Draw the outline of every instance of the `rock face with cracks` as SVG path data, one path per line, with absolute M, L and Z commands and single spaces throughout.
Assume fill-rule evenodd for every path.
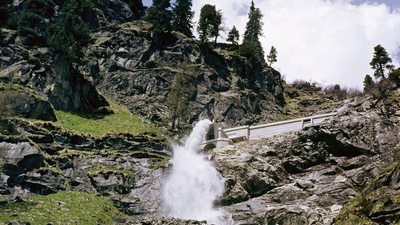
M 226 181 L 226 191 L 224 195 L 219 201 L 232 215 L 234 220 L 239 224 L 330 224 L 345 204 L 357 196 L 380 171 L 392 160 L 400 139 L 399 118 L 395 116 L 390 118 L 381 114 L 378 109 L 370 109 L 367 101 L 363 106 L 346 111 L 320 125 L 307 127 L 297 133 L 290 133 L 272 138 L 244 142 L 215 149 L 209 153 L 217 168 Z

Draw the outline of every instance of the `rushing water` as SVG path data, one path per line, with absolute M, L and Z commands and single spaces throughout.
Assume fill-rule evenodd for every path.
M 199 151 L 200 145 L 208 131 L 209 125 L 212 123 L 208 120 L 203 120 L 197 123 L 190 136 L 186 141 L 185 146 L 174 146 L 174 155 L 172 159 L 173 166 L 171 173 L 165 183 L 163 189 L 163 194 L 166 216 L 186 219 L 207 220 L 208 224 L 232 224 L 229 214 L 223 210 L 214 208 L 213 204 L 214 200 L 223 194 L 224 190 L 224 182 L 210 161 L 203 155 Z

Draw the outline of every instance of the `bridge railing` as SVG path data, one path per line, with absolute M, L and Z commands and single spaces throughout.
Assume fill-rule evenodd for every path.
M 262 138 L 266 138 L 286 132 L 294 131 L 299 130 L 308 125 L 312 125 L 320 123 L 326 119 L 337 115 L 336 111 L 335 113 L 324 114 L 301 118 L 283 121 L 272 123 L 260 125 L 252 126 L 244 126 L 232 128 L 224 129 L 224 130 L 227 135 L 229 139 L 241 138 L 243 137 L 249 140 Z

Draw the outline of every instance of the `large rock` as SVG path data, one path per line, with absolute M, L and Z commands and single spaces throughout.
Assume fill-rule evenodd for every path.
M 51 121 L 56 121 L 57 119 L 53 108 L 51 104 L 46 100 L 41 97 L 36 93 L 32 90 L 15 85 L 9 85 L 5 86 L 0 86 L 0 99 L 2 102 L 1 108 L 3 116 L 20 116 L 28 118 Z

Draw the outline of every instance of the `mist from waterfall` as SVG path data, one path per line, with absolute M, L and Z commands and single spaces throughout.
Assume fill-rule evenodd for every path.
M 219 174 L 208 159 L 204 155 L 199 152 L 201 143 L 208 131 L 211 121 L 207 120 L 202 120 L 197 123 L 190 136 L 186 141 L 184 146 L 173 145 L 174 153 L 172 160 L 173 165 L 172 170 L 163 187 L 163 198 L 164 202 L 165 216 L 186 219 L 207 220 L 208 224 L 233 224 L 230 215 L 225 211 L 221 209 L 217 209 L 213 206 L 213 202 L 224 193 L 224 182 Z

